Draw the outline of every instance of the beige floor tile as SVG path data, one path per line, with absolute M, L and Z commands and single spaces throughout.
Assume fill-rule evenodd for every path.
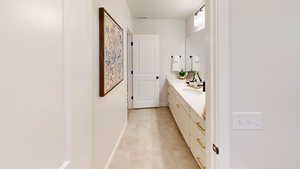
M 128 126 L 126 130 L 109 168 L 110 169 L 199 169 L 188 147 L 184 141 L 168 108 L 157 108 L 155 109 L 149 109 L 131 110 L 129 114 L 129 119 Z

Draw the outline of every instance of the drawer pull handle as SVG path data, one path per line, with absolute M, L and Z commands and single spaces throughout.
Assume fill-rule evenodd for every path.
M 198 137 L 197 139 L 197 143 L 198 142 L 201 148 L 205 150 L 206 148 L 206 147 L 201 141 Z
M 198 163 L 199 164 L 201 169 L 206 169 L 206 168 L 202 163 L 199 157 L 195 158 L 197 159 Z
M 198 127 L 201 131 L 204 135 L 206 131 L 201 125 L 199 121 L 198 123 L 196 123 Z

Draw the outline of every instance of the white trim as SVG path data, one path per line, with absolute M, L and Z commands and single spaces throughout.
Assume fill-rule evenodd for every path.
M 121 141 L 121 139 L 122 139 L 127 127 L 127 122 L 126 122 L 123 129 L 122 130 L 118 139 L 109 158 L 104 168 L 105 169 L 109 169 L 109 167 L 111 163 L 115 153 L 116 152 L 119 145 Z
M 69 38 L 69 33 L 65 30 L 70 26 L 68 23 L 68 17 L 70 12 L 70 8 L 68 4 L 71 1 L 67 1 L 65 0 L 62 2 L 63 6 L 63 56 L 64 54 L 63 60 L 64 78 L 63 76 L 64 94 L 63 93 L 64 101 L 64 112 L 65 120 L 64 118 L 65 126 L 65 153 L 65 157 L 66 161 L 71 159 L 72 149 L 72 121 L 71 102 L 71 83 L 70 85 L 71 79 L 71 57 L 69 53 L 66 49 L 68 47 L 68 43 L 67 41 Z
M 70 163 L 70 161 L 64 161 L 63 164 L 57 169 L 66 169 Z
M 213 32 L 214 37 L 213 50 L 213 61 L 212 65 L 214 68 L 213 81 L 214 79 L 214 104 L 215 118 L 216 144 L 220 149 L 220 154 L 215 156 L 216 158 L 216 164 L 215 169 L 230 169 L 230 130 L 231 132 L 230 123 L 230 67 L 229 60 L 230 62 L 229 54 L 228 23 L 229 25 L 228 12 L 228 0 L 213 0 L 212 6 L 213 12 L 213 25 L 214 23 Z
M 215 17 L 214 19 L 215 14 L 214 1 L 208 1 L 206 4 L 207 8 L 206 17 L 207 15 L 207 20 L 209 24 L 210 40 L 210 51 L 209 66 L 208 79 L 207 99 L 206 97 L 207 105 L 207 112 L 208 110 L 207 117 L 207 137 L 206 137 L 208 145 L 207 160 L 207 168 L 214 169 L 216 169 L 215 165 L 216 163 L 216 157 L 211 147 L 216 141 L 216 124 L 215 97 L 216 90 L 215 69 L 215 52 L 216 54 L 215 47 L 215 24 Z
M 127 109 L 132 109 L 133 107 L 133 100 L 131 98 L 133 95 L 133 74 L 132 76 L 131 72 L 133 69 L 133 47 L 131 46 L 131 42 L 133 42 L 133 36 L 134 36 L 133 32 L 128 26 L 127 29 L 127 46 L 126 44 L 127 50 L 127 83 L 127 102 L 128 104 Z M 130 42 L 129 40 L 129 33 L 131 37 L 131 38 Z M 129 47 L 131 51 L 129 52 Z

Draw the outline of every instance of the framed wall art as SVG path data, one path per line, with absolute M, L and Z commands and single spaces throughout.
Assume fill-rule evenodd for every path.
M 100 68 L 100 83 L 99 81 L 100 89 L 100 97 L 103 97 L 112 90 L 123 81 L 124 77 L 124 65 L 123 60 L 124 56 L 123 41 L 123 30 L 121 26 L 112 18 L 104 8 L 99 8 L 99 20 L 100 44 L 99 42 L 100 48 L 99 54 Z

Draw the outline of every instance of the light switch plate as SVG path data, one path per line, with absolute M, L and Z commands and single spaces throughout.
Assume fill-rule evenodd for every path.
M 232 128 L 235 130 L 263 130 L 264 128 L 263 117 L 263 113 L 261 112 L 233 112 L 232 115 Z

